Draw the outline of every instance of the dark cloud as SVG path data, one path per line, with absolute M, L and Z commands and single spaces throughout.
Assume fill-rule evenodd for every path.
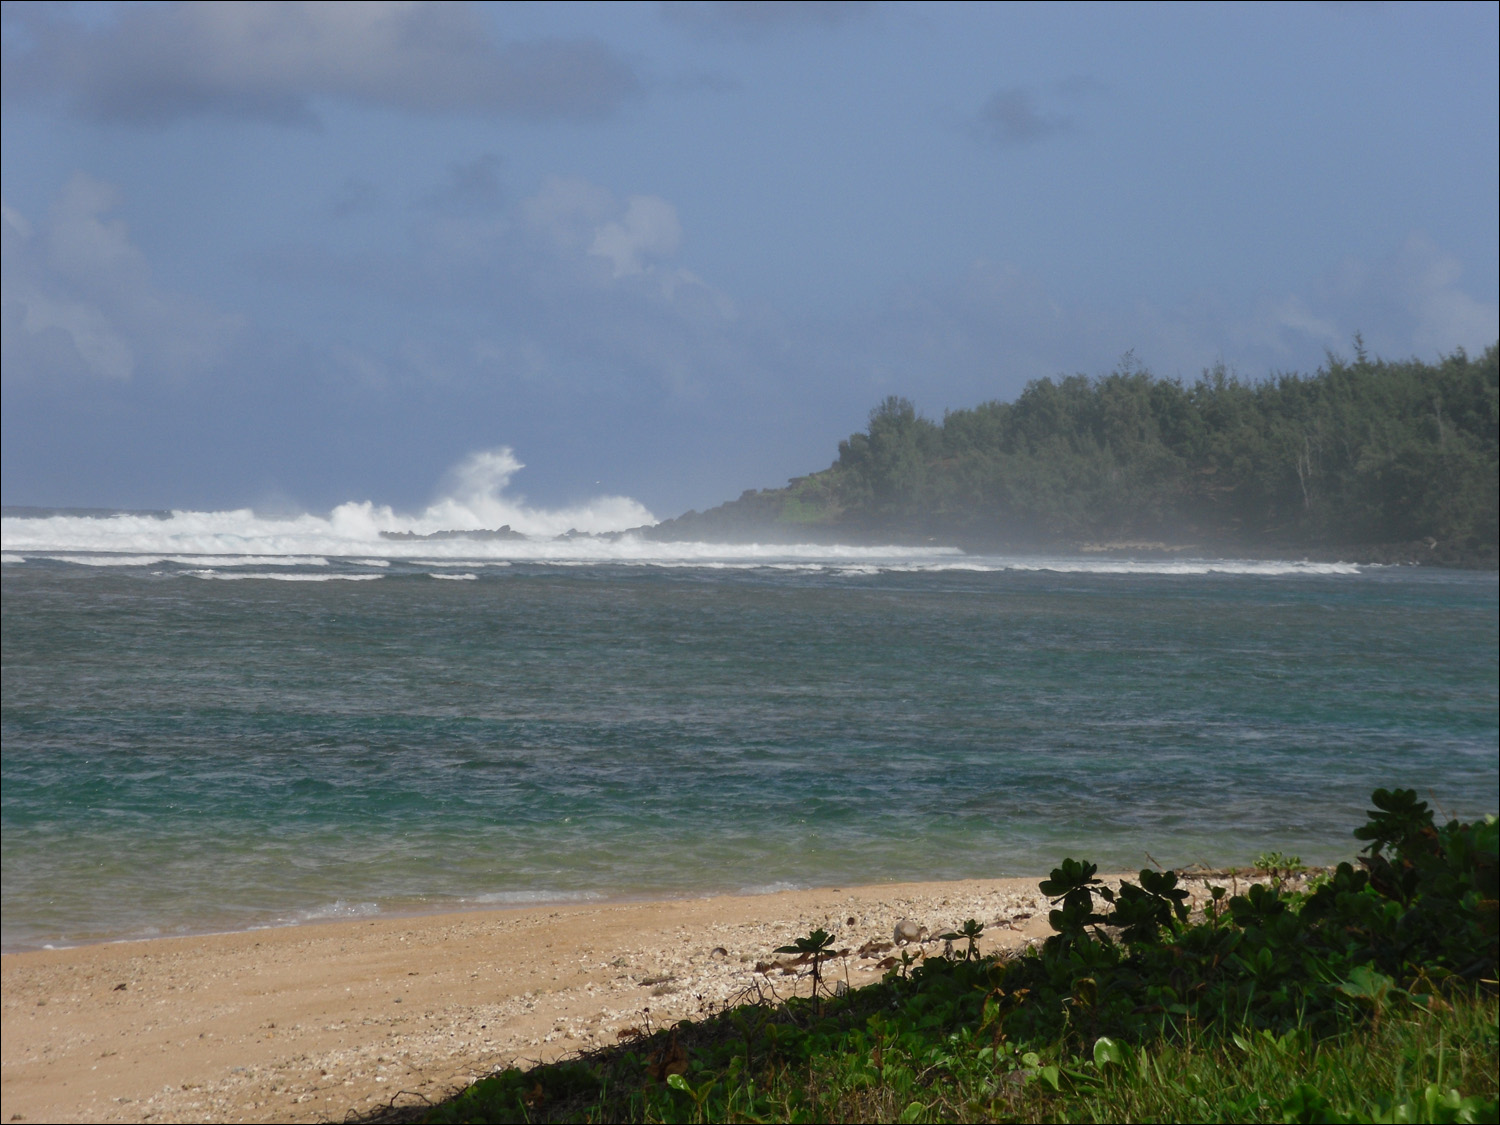
M 367 179 L 351 177 L 345 181 L 335 194 L 329 204 L 329 211 L 333 217 L 340 219 L 372 210 L 382 202 L 382 193 L 376 185 Z
M 785 27 L 804 26 L 831 27 L 864 17 L 876 6 L 867 2 L 820 2 L 816 0 L 783 0 L 777 3 L 766 0 L 723 0 L 719 2 L 692 2 L 688 0 L 670 0 L 661 4 L 663 18 L 697 32 L 732 38 L 756 37 Z
M 478 9 L 466 4 L 319 4 L 254 2 L 125 7 L 111 24 L 86 24 L 50 8 L 8 10 L 3 87 L 7 98 L 60 99 L 70 111 L 90 120 L 154 125 L 193 115 L 244 117 L 290 124 L 315 122 L 313 101 L 330 97 L 424 114 L 459 114 L 537 119 L 598 117 L 641 92 L 642 80 L 624 60 L 593 37 L 499 44 Z
M 470 161 L 450 165 L 448 181 L 423 197 L 423 204 L 439 212 L 452 215 L 482 214 L 498 210 L 507 202 L 507 194 L 499 174 L 504 162 L 494 153 L 485 153 Z
M 1031 143 L 1070 129 L 1073 123 L 1068 117 L 1039 109 L 1032 94 L 1022 87 L 1012 87 L 998 91 L 988 99 L 978 112 L 977 131 L 987 140 L 1005 146 Z

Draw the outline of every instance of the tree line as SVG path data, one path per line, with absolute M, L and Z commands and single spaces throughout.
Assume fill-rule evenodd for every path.
M 1108 376 L 1033 380 L 1013 402 L 994 401 L 946 413 L 940 423 L 923 417 L 908 399 L 892 395 L 870 412 L 868 428 L 839 443 L 839 456 L 829 469 L 668 524 L 670 537 L 773 524 L 783 538 L 791 531 L 936 537 L 997 546 L 1063 547 L 1124 541 L 1156 541 L 1222 548 L 1300 548 L 1416 545 L 1443 560 L 1494 565 L 1500 492 L 1496 345 L 1474 358 L 1459 350 L 1435 363 L 1371 359 L 1357 339 L 1353 361 L 1332 357 L 1313 375 L 1285 374 L 1250 382 L 1216 366 L 1191 383 L 1154 376 L 1129 357 Z

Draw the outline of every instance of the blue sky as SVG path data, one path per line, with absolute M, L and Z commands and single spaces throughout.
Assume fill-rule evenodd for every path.
M 7 504 L 320 510 L 358 498 L 417 509 L 451 486 L 453 468 L 478 451 L 508 446 L 525 465 L 509 486 L 537 504 L 573 504 L 600 493 L 631 495 L 664 517 L 823 467 L 881 397 L 904 393 L 930 415 L 1017 393 L 1035 377 L 1110 371 L 1127 351 L 1156 374 L 1191 379 L 1219 361 L 1247 377 L 1314 368 L 1361 333 L 1370 351 L 1393 358 L 1483 349 L 1500 333 L 1500 25 L 1496 5 L 1136 5 L 670 4 L 228 4 L 5 5 L 3 35 L 4 354 L 0 484 Z

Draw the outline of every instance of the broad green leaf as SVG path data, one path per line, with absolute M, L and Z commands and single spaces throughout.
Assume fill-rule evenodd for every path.
M 1094 1064 L 1101 1069 L 1110 1064 L 1121 1065 L 1124 1061 L 1124 1051 L 1121 1045 L 1109 1037 L 1101 1037 L 1096 1040 L 1093 1051 Z

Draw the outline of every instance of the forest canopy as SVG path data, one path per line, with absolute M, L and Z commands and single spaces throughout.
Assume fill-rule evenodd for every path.
M 830 469 L 791 481 L 786 488 L 746 493 L 737 501 L 659 525 L 656 535 L 671 538 L 922 538 L 988 548 L 1073 549 L 1135 543 L 1208 550 L 1345 549 L 1371 557 L 1417 555 L 1425 561 L 1494 565 L 1500 495 L 1497 429 L 1497 346 L 1474 359 L 1460 350 L 1436 363 L 1370 359 L 1357 341 L 1354 361 L 1332 358 L 1313 375 L 1285 374 L 1250 382 L 1216 366 L 1191 383 L 1156 377 L 1128 356 L 1110 375 L 1036 380 L 1011 403 L 994 401 L 946 413 L 940 423 L 922 416 L 909 400 L 893 395 L 871 410 L 868 428 L 844 440 Z

